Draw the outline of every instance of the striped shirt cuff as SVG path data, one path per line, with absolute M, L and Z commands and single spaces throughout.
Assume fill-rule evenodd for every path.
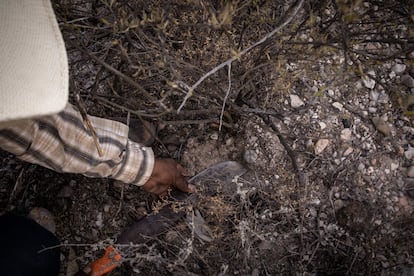
M 149 147 L 145 147 L 141 145 L 130 140 L 128 140 L 126 155 L 126 159 L 124 165 L 119 174 L 113 177 L 124 182 L 139 186 L 144 185 L 149 179 L 152 173 L 154 165 L 154 155 L 153 150 Z

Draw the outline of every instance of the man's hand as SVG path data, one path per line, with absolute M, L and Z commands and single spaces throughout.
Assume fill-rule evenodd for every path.
M 160 197 L 164 197 L 168 195 L 168 189 L 176 188 L 184 192 L 195 192 L 195 187 L 187 182 L 185 169 L 182 166 L 172 159 L 155 159 L 153 171 L 151 176 L 149 180 L 142 186 L 144 190 L 152 194 L 156 195 Z

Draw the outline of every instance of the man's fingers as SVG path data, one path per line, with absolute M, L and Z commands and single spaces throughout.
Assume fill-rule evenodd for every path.
M 186 177 L 190 176 L 186 169 L 179 164 L 177 162 L 176 167 L 178 171 L 182 176 L 186 176 Z
M 189 184 L 188 183 L 183 176 L 180 175 L 175 181 L 174 186 L 175 187 L 180 190 L 184 192 L 190 192 L 189 188 Z
M 162 197 L 161 196 L 163 193 L 167 194 L 168 189 L 169 188 L 164 186 L 166 185 L 161 185 L 157 180 L 151 179 L 143 186 L 144 190 L 156 196 Z
M 164 199 L 168 198 L 169 190 L 167 187 L 163 186 L 158 186 L 156 190 L 153 192 L 151 193 L 157 196 L 162 199 Z
M 172 187 L 176 188 L 184 192 L 195 192 L 195 186 L 189 184 L 187 176 L 189 175 L 186 169 L 172 159 L 162 159 L 160 160 L 155 160 L 154 168 L 150 179 L 145 183 L 143 187 L 146 191 L 158 196 L 163 197 L 168 196 L 168 189 Z
M 186 177 L 190 175 L 189 174 L 185 168 L 183 167 L 178 163 L 176 163 L 176 168 L 177 170 L 180 175 L 176 180 L 174 184 L 175 187 L 180 190 L 185 192 L 189 192 L 191 193 L 195 191 L 195 186 L 188 183 L 188 178 Z
M 186 169 L 179 164 L 177 162 L 177 169 L 179 173 L 181 173 L 182 176 L 175 187 L 181 190 L 182 191 L 192 193 L 196 191 L 196 187 L 193 185 L 188 183 L 189 176 L 190 176 Z
M 176 186 L 175 184 L 175 187 L 182 191 L 190 193 L 192 193 L 196 192 L 196 186 L 193 186 L 195 185 L 189 183 L 183 178 L 181 182 L 180 180 Z

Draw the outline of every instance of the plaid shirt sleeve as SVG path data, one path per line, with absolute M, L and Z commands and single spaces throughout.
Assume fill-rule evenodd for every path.
M 147 182 L 152 172 L 154 163 L 154 156 L 151 148 L 142 146 L 128 139 L 129 127 L 119 122 L 91 116 L 88 117 L 98 137 L 103 153 L 101 157 L 90 131 L 85 126 L 80 113 L 69 104 L 64 111 L 57 114 L 34 119 L 24 120 L 14 125 L 0 130 L 0 147 L 14 154 L 20 159 L 49 168 L 58 172 L 79 173 L 91 177 L 109 177 L 123 182 L 141 186 Z

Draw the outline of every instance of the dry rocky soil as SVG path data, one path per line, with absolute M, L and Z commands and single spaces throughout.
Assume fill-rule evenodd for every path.
M 187 217 L 160 236 L 152 237 L 147 244 L 130 248 L 125 261 L 112 275 L 288 275 L 414 275 L 414 129 L 411 107 L 414 102 L 412 95 L 414 87 L 414 51 L 382 61 L 362 63 L 364 74 L 354 74 L 359 60 L 344 57 L 340 51 L 328 50 L 312 59 L 311 51 L 296 59 L 291 57 L 277 61 L 273 60 L 272 46 L 267 45 L 263 51 L 245 57 L 234 64 L 232 92 L 229 96 L 221 130 L 219 117 L 222 103 L 214 94 L 203 94 L 207 87 L 200 87 L 201 96 L 189 104 L 196 108 L 217 107 L 214 122 L 196 114 L 184 118 L 174 113 L 165 117 L 145 118 L 157 126 L 157 140 L 152 147 L 158 156 L 175 158 L 193 175 L 211 165 L 224 160 L 237 160 L 249 170 L 215 195 L 206 195 L 198 207 L 187 211 Z M 62 275 L 68 275 L 102 255 L 104 247 L 114 242 L 122 229 L 156 210 L 160 202 L 136 187 L 108 179 L 93 179 L 74 174 L 59 174 L 44 168 L 23 162 L 6 152 L 0 152 L 0 210 L 26 214 L 34 207 L 44 207 L 54 215 L 56 234 L 62 242 Z M 109 117 L 126 116 L 126 112 L 102 99 L 104 93 L 112 93 L 106 84 L 112 81 L 110 74 L 74 47 L 68 45 L 72 77 L 83 90 L 81 94 L 91 114 Z M 179 64 L 167 59 L 161 59 L 162 55 L 186 55 L 183 47 L 169 48 L 169 43 L 147 30 L 147 36 L 146 49 L 155 52 L 154 67 L 161 66 L 165 74 L 169 69 L 155 62 L 170 62 L 179 72 L 174 77 L 193 83 L 185 70 L 179 71 Z M 55 1 L 59 21 L 77 25 L 64 30 L 65 41 L 91 34 L 80 15 L 67 15 L 63 1 Z M 103 35 L 86 49 L 98 55 L 104 52 L 98 44 L 110 44 L 119 51 L 134 52 L 133 48 L 123 48 L 121 38 L 116 42 Z M 204 60 L 202 54 L 193 54 L 204 73 L 226 59 L 227 55 L 217 57 L 211 50 Z M 221 101 L 227 89 L 227 71 L 223 68 L 214 80 L 223 89 L 219 92 Z M 175 93 L 166 103 L 177 108 L 185 95 Z M 359 51 L 384 47 L 379 44 L 372 43 L 354 46 Z M 123 73 L 135 68 L 118 65 L 129 62 L 114 56 L 115 63 Z M 119 98 L 132 96 L 118 92 L 114 102 L 121 106 L 128 106 Z M 243 64 L 256 68 L 261 63 L 267 64 L 266 70 L 244 70 Z M 150 43 L 150 39 L 164 41 L 165 52 Z M 257 35 L 268 32 L 246 33 L 246 39 L 258 42 Z M 297 37 L 309 42 L 312 32 L 303 31 Z M 154 72 L 143 68 L 134 75 L 139 83 L 143 73 Z M 145 88 L 149 90 L 156 76 L 145 78 Z M 361 1 L 361 9 L 369 10 L 376 5 Z M 186 25 L 199 17 L 186 14 Z M 108 4 L 92 16 L 108 15 L 102 9 L 109 8 Z M 325 12 L 328 19 L 333 7 L 328 3 Z M 251 60 L 266 55 L 271 56 L 261 60 L 256 64 Z M 120 88 L 118 79 L 113 81 L 112 89 Z M 192 62 L 190 58 L 182 60 L 183 67 Z M 275 88 L 285 89 L 275 96 Z M 141 60 L 149 57 L 142 50 Z M 302 11 L 297 16 L 301 18 L 307 13 Z M 249 100 L 239 101 L 242 94 Z M 290 82 L 287 87 L 281 77 Z M 204 46 L 211 49 L 207 39 Z M 203 74 L 194 69 L 198 77 Z M 207 88 L 216 89 L 213 83 Z M 93 93 L 101 93 L 95 99 Z

